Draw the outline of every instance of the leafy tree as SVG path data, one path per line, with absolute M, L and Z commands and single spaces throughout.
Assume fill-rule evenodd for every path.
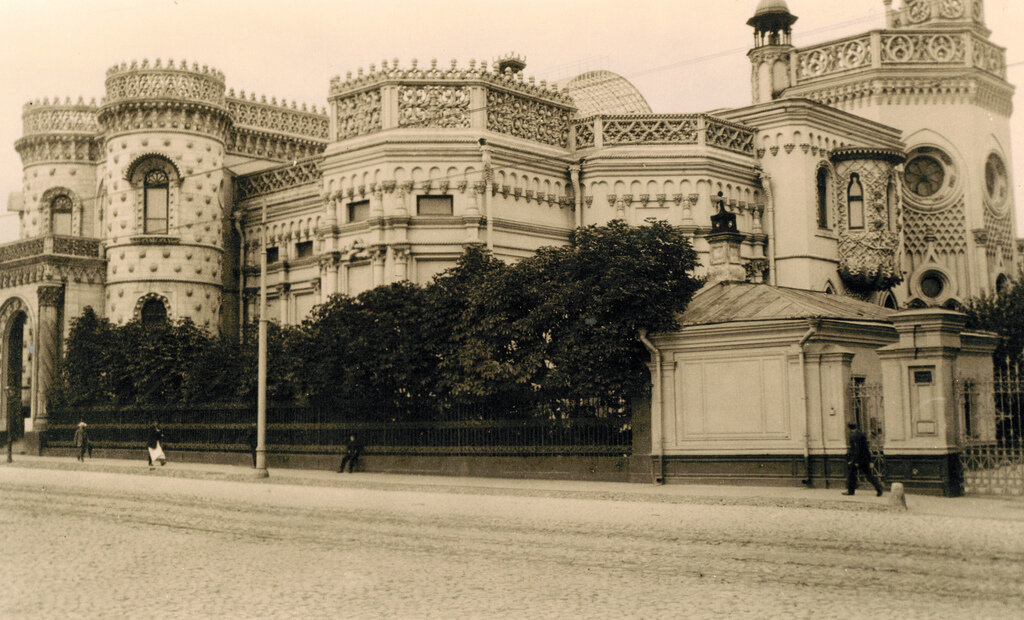
M 968 327 L 994 332 L 1000 335 L 1000 343 L 994 355 L 997 361 L 1002 362 L 1009 358 L 1011 361 L 1024 362 L 1024 273 L 1019 275 L 1006 286 L 1003 292 L 986 294 L 968 300 L 963 309 L 967 316 Z
M 566 246 L 543 248 L 535 255 L 505 268 L 490 267 L 468 291 L 469 297 L 455 331 L 458 342 L 455 374 L 463 379 L 454 392 L 481 397 L 503 393 L 523 395 L 540 392 L 556 396 L 628 398 L 647 386 L 646 352 L 637 337 L 638 330 L 662 331 L 677 328 L 676 314 L 683 310 L 701 283 L 691 276 L 697 257 L 681 232 L 664 222 L 650 222 L 637 228 L 616 220 L 607 225 L 576 229 Z

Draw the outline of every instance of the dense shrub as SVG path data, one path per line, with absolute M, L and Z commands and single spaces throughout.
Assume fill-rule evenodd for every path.
M 491 404 L 496 412 L 508 401 L 520 402 L 541 395 L 548 399 L 597 398 L 611 403 L 632 397 L 648 386 L 647 354 L 637 337 L 638 330 L 661 331 L 677 328 L 676 319 L 701 283 L 691 276 L 697 258 L 682 232 L 660 221 L 636 227 L 618 221 L 574 230 L 567 245 L 540 249 L 536 254 L 509 266 L 475 245 L 467 250 L 455 266 L 424 287 L 405 282 L 375 288 L 357 296 L 335 295 L 319 306 L 300 327 L 271 327 L 268 349 L 268 398 L 277 401 L 304 401 L 343 411 L 387 410 L 393 416 L 418 416 L 438 411 L 438 405 Z M 208 334 L 187 320 L 147 327 L 135 322 L 116 327 L 88 310 L 74 322 L 53 402 L 66 405 L 119 403 L 133 405 L 256 400 L 256 329 L 250 329 L 242 343 Z

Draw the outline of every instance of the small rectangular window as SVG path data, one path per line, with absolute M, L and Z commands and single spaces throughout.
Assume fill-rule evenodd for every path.
M 453 215 L 453 209 L 452 196 L 419 196 L 417 199 L 417 215 Z
M 279 253 L 277 247 L 269 247 L 266 249 L 267 257 L 267 263 L 269 264 L 276 263 L 279 258 Z
M 369 200 L 364 200 L 362 201 L 352 202 L 347 205 L 348 222 L 356 222 L 368 219 L 369 215 Z
M 932 370 L 915 370 L 913 374 L 915 384 L 932 384 Z
M 296 254 L 297 258 L 307 258 L 313 256 L 313 241 L 306 241 L 304 242 L 300 242 L 296 244 Z

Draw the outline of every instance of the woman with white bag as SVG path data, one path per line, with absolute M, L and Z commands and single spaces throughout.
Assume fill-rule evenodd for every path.
M 166 458 L 161 445 L 162 433 L 156 420 L 154 420 L 150 430 L 147 444 L 149 461 L 149 466 L 154 468 L 154 462 L 159 461 L 161 466 L 166 465 Z

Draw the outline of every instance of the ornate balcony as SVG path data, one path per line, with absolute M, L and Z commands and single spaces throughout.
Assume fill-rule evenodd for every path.
M 0 245 L 0 289 L 39 282 L 60 280 L 93 283 L 102 283 L 105 278 L 105 260 L 100 239 L 49 235 Z

